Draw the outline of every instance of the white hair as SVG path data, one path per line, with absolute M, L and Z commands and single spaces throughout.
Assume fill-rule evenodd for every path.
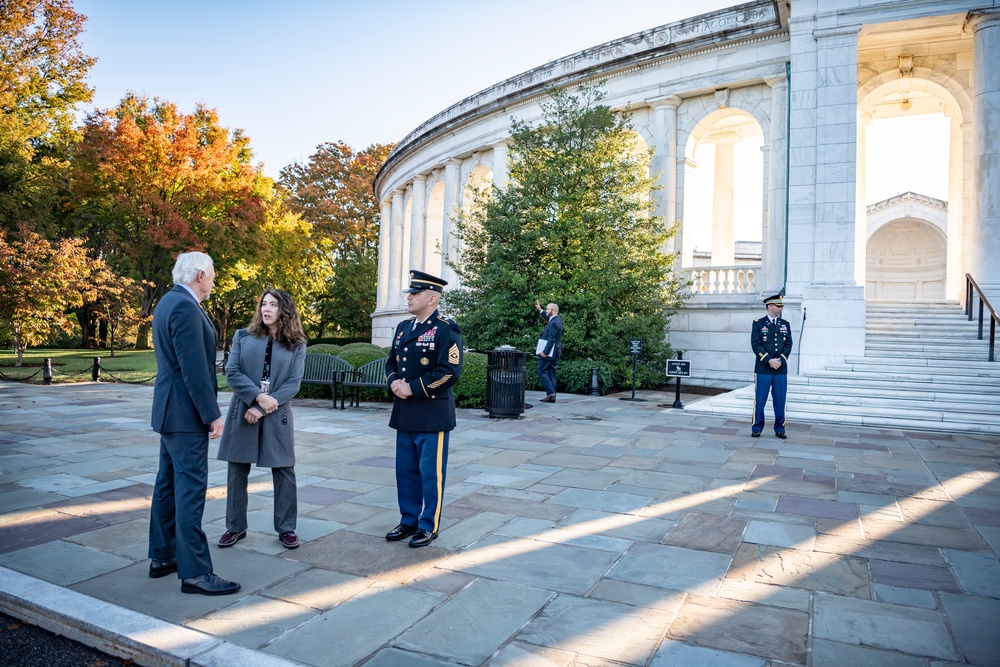
M 208 255 L 201 252 L 187 252 L 178 255 L 172 273 L 172 277 L 174 285 L 188 285 L 196 280 L 199 271 L 203 271 L 207 273 L 209 269 L 213 269 L 213 259 Z

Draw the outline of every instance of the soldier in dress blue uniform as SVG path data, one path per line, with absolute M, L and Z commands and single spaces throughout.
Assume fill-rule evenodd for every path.
M 782 295 L 778 294 L 764 299 L 768 315 L 754 321 L 751 336 L 751 346 L 756 356 L 755 365 L 755 395 L 754 416 L 751 437 L 759 437 L 765 424 L 764 410 L 769 392 L 772 396 L 774 415 L 774 428 L 776 437 L 785 439 L 785 403 L 787 391 L 788 362 L 792 348 L 791 324 L 780 317 L 783 308 Z
M 398 502 L 401 516 L 400 523 L 385 536 L 386 540 L 399 541 L 411 536 L 410 547 L 427 547 L 438 535 L 448 454 L 449 433 L 456 426 L 455 401 L 452 389 L 461 374 L 463 352 L 460 328 L 454 321 L 438 315 L 437 307 L 445 280 L 420 271 L 411 271 L 407 299 L 407 310 L 415 316 L 397 325 L 386 367 L 387 387 L 395 397 L 389 424 L 396 432 L 396 474 Z

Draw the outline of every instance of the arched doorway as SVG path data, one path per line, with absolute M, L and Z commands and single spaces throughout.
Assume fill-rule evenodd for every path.
M 934 225 L 926 221 L 912 218 L 904 218 L 887 223 L 876 230 L 867 242 L 866 298 L 872 300 L 944 300 L 946 293 L 947 244 L 944 234 Z

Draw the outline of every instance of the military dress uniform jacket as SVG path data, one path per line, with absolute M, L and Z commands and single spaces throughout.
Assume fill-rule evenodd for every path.
M 394 334 L 390 353 L 386 365 L 386 383 L 387 389 L 396 379 L 404 379 L 409 385 L 413 395 L 405 399 L 395 397 L 389 424 L 392 429 L 409 432 L 436 432 L 453 430 L 456 424 L 454 394 L 452 388 L 457 382 L 461 373 L 463 353 L 460 327 L 452 320 L 440 316 L 436 310 L 427 321 L 414 326 L 415 317 L 399 323 Z
M 792 349 L 791 323 L 779 317 L 773 325 L 769 317 L 765 316 L 753 322 L 751 337 L 751 346 L 756 356 L 755 363 L 755 373 L 762 374 L 778 374 L 783 375 L 788 373 L 788 362 Z M 773 358 L 780 358 L 782 363 L 778 369 L 771 368 L 768 362 Z

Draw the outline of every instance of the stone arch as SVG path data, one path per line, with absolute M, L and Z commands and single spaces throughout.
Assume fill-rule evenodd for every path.
M 866 298 L 873 300 L 941 300 L 945 299 L 946 240 L 939 228 L 930 222 L 914 218 L 901 218 L 885 224 L 876 229 L 867 243 Z
M 467 214 L 471 211 L 476 192 L 479 192 L 489 188 L 493 181 L 493 170 L 484 164 L 480 163 L 472 167 L 464 181 L 461 201 L 463 214 Z
M 764 203 L 767 190 L 767 157 L 762 148 L 767 145 L 770 124 L 761 99 L 748 93 L 729 96 L 728 106 L 711 108 L 705 98 L 700 98 L 694 109 L 685 110 L 686 125 L 682 135 L 679 122 L 678 143 L 683 146 L 684 166 L 678 191 L 681 214 L 681 243 L 682 265 L 686 267 L 712 266 L 759 265 L 766 213 Z M 756 171 L 751 174 L 734 169 L 734 158 L 738 150 L 741 164 L 753 164 Z M 700 158 L 706 156 L 713 164 L 713 173 L 698 172 Z M 740 211 L 751 211 L 751 215 L 741 214 L 738 219 L 744 223 L 739 230 L 735 202 L 738 196 L 747 201 L 739 206 Z M 717 146 L 715 151 L 706 153 L 710 144 Z M 759 92 L 758 87 L 745 90 Z
M 948 194 L 947 225 L 944 234 L 946 241 L 946 266 L 943 298 L 960 299 L 962 295 L 964 268 L 971 249 L 963 244 L 971 212 L 962 204 L 973 197 L 973 184 L 965 175 L 972 172 L 971 157 L 972 102 L 969 88 L 945 72 L 923 67 L 914 67 L 911 77 L 903 79 L 898 68 L 885 69 L 870 76 L 858 85 L 858 159 L 857 198 L 860 217 L 865 201 L 865 167 L 867 156 L 865 152 L 864 129 L 872 119 L 889 119 L 907 114 L 918 115 L 940 112 L 950 119 Z M 870 241 L 863 243 L 860 236 L 857 240 L 856 258 L 861 253 L 868 255 Z M 866 271 L 871 264 L 867 261 L 855 263 Z M 857 278 L 867 286 L 870 282 L 865 274 Z M 903 99 L 908 102 L 904 111 Z
M 426 220 L 424 265 L 428 271 L 435 275 L 443 275 L 443 232 L 445 208 L 444 194 L 445 190 L 445 183 L 439 178 L 435 178 L 434 182 L 428 182 Z

